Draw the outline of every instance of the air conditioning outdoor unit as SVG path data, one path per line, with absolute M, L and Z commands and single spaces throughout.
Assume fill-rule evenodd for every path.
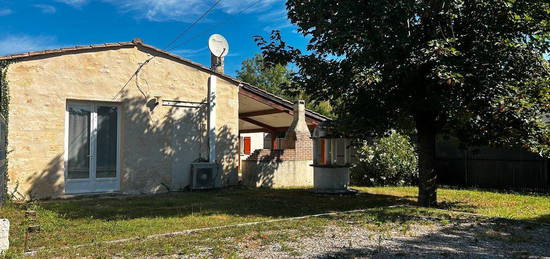
M 191 189 L 211 189 L 215 187 L 215 184 L 217 172 L 217 164 L 211 163 L 193 163 L 191 170 L 192 170 L 191 175 L 192 179 L 191 180 L 192 184 Z

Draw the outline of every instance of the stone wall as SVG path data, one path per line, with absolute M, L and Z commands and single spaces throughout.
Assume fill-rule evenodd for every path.
M 64 167 L 65 111 L 67 102 L 89 101 L 115 103 L 121 105 L 120 191 L 126 193 L 149 193 L 180 189 L 189 184 L 190 163 L 202 157 L 208 158 L 206 126 L 207 107 L 199 109 L 154 105 L 154 96 L 160 96 L 166 100 L 180 100 L 198 102 L 206 101 L 209 73 L 143 47 L 133 46 L 59 54 L 30 58 L 9 66 L 8 75 L 11 98 L 10 109 L 8 169 L 10 191 L 16 191 L 22 196 L 36 198 L 56 197 L 64 194 Z M 224 185 L 237 182 L 236 170 L 238 159 L 238 86 L 219 78 L 217 89 L 217 156 Z M 141 65 L 153 55 L 159 55 L 146 64 Z
M 272 188 L 291 187 L 304 187 L 308 188 L 313 186 L 313 168 L 311 167 L 312 161 L 296 160 L 279 160 L 275 159 L 271 160 L 256 161 L 247 159 L 242 161 L 241 164 L 243 175 L 243 184 L 254 187 L 268 187 Z

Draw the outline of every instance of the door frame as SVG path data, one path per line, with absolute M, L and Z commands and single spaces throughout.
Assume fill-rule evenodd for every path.
M 120 191 L 120 171 L 121 131 L 121 103 L 116 102 L 88 101 L 84 100 L 67 100 L 65 110 L 64 155 L 64 194 L 71 194 L 96 193 L 103 193 L 116 192 Z M 89 178 L 84 179 L 68 179 L 68 168 L 69 130 L 69 106 L 86 106 L 90 107 L 90 155 L 89 168 L 90 166 Z M 101 106 L 117 107 L 117 132 L 116 141 L 117 143 L 115 177 L 96 178 L 97 156 L 97 107 Z M 72 192 L 68 192 L 67 187 L 69 183 L 86 183 L 87 181 L 91 184 L 92 191 Z M 113 181 L 116 187 L 110 191 L 97 191 L 96 182 L 108 182 Z

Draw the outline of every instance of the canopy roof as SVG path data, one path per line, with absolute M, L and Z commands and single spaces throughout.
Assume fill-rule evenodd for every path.
M 241 84 L 239 95 L 239 128 L 241 133 L 262 132 L 277 132 L 286 131 L 291 124 L 293 119 L 293 103 L 289 101 L 258 88 L 247 84 Z M 306 121 L 311 130 L 322 122 L 330 119 L 318 113 L 306 109 Z

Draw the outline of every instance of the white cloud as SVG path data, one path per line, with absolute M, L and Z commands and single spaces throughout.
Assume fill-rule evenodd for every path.
M 262 22 L 270 24 L 264 27 L 263 26 L 263 30 L 267 32 L 271 32 L 273 30 L 281 30 L 287 28 L 292 27 L 293 25 L 287 17 L 287 11 L 284 7 L 282 8 L 276 9 L 260 15 L 259 14 L 258 19 L 261 23 Z
M 118 7 L 120 11 L 135 13 L 140 18 L 144 18 L 153 21 L 165 21 L 172 20 L 188 22 L 193 21 L 199 15 L 205 11 L 208 5 L 205 1 L 201 0 L 156 0 L 152 1 L 148 0 L 103 0 Z
M 229 53 L 224 57 L 238 57 L 242 55 L 239 53 Z
M 258 20 L 263 22 L 267 22 L 278 21 L 287 20 L 287 10 L 284 8 L 279 8 L 281 9 L 276 9 L 266 13 L 262 14 L 259 17 L 258 15 Z
M 40 9 L 42 13 L 47 14 L 52 14 L 56 13 L 56 8 L 54 6 L 42 4 L 36 4 L 32 6 L 39 9 Z
M 178 55 L 185 58 L 189 58 L 203 56 L 210 56 L 210 52 L 207 47 L 202 47 L 204 48 L 194 49 L 181 49 L 171 50 L 170 52 Z M 231 53 L 231 52 L 226 55 L 226 57 L 236 57 L 241 55 L 238 53 Z
M 202 47 L 204 48 L 194 49 L 179 49 L 171 51 L 171 52 L 181 56 L 184 57 L 193 57 L 198 56 L 209 53 L 207 49 L 209 48 L 205 47 Z
M 276 2 L 282 2 L 279 0 L 260 0 L 258 3 L 258 0 L 222 0 L 220 3 L 221 8 L 227 13 L 232 14 L 239 13 L 244 10 L 247 10 L 242 13 L 250 13 L 264 10 L 269 7 Z
M 279 23 L 270 25 L 263 27 L 263 30 L 266 32 L 270 33 L 274 30 L 280 30 L 294 26 L 289 21 L 285 21 Z
M 0 10 L 0 16 L 5 16 L 9 15 L 13 13 L 13 10 L 12 10 L 8 8 L 3 8 L 1 9 Z
M 99 0 L 116 6 L 121 12 L 128 13 L 134 13 L 138 18 L 142 18 L 154 21 L 173 21 L 192 22 L 210 8 L 214 1 L 198 0 Z M 262 11 L 269 7 L 274 3 L 282 0 L 223 0 L 217 5 L 216 9 L 220 10 L 228 14 L 247 13 Z M 78 8 L 89 2 L 89 0 L 55 0 Z M 204 18 L 203 22 L 208 20 Z
M 0 38 L 0 55 L 5 55 L 22 53 L 30 51 L 44 50 L 49 49 L 53 49 L 62 47 L 56 41 L 55 37 L 45 36 L 14 35 L 7 35 Z
M 55 1 L 63 3 L 76 7 L 80 7 L 87 3 L 89 1 L 87 0 L 55 0 Z

